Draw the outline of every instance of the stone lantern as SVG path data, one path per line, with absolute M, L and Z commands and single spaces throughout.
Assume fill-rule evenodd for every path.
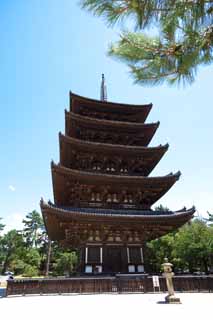
M 168 292 L 168 294 L 165 298 L 166 303 L 181 303 L 180 298 L 177 298 L 175 295 L 173 283 L 172 278 L 174 275 L 174 273 L 172 271 L 173 264 L 169 263 L 167 258 L 164 259 L 165 262 L 162 264 L 164 272 L 163 275 L 166 279 L 166 283 Z

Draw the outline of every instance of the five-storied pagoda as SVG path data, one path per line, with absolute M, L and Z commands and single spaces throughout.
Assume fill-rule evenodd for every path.
M 101 96 L 101 101 L 87 98 L 70 93 L 70 111 L 65 111 L 65 135 L 59 133 L 60 151 L 60 164 L 51 163 L 54 195 L 54 203 L 41 201 L 41 208 L 50 240 L 57 240 L 66 247 L 79 249 L 80 254 L 79 273 L 103 273 L 107 274 L 120 273 L 142 273 L 145 269 L 146 254 L 144 248 L 147 241 L 157 238 L 181 226 L 193 217 L 195 209 L 175 211 L 152 211 L 151 206 L 165 194 L 180 177 L 180 172 L 157 177 L 149 177 L 150 173 L 158 163 L 168 149 L 168 144 L 152 147 L 148 146 L 160 123 L 144 123 L 153 105 L 135 105 L 107 102 L 106 87 L 102 75 Z

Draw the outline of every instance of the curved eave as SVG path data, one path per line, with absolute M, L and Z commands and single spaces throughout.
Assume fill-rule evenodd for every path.
M 193 207 L 189 209 L 183 209 L 175 211 L 171 214 L 171 212 L 168 214 L 158 214 L 158 211 L 154 211 L 155 215 L 154 213 L 153 215 L 153 211 L 150 211 L 150 215 L 146 214 L 147 215 L 143 215 L 143 211 L 141 211 L 141 214 L 134 215 L 122 214 L 99 213 L 95 212 L 94 213 L 90 212 L 88 213 L 86 212 L 68 210 L 52 205 L 41 200 L 40 205 L 42 210 L 49 209 L 55 214 L 60 216 L 58 217 L 79 218 L 83 218 L 81 219 L 90 218 L 94 218 L 94 217 L 98 218 L 102 220 L 115 219 L 120 221 L 133 220 L 143 221 L 157 223 L 163 220 L 164 222 L 170 220 L 170 221 L 178 219 L 186 219 L 184 218 L 190 219 L 192 218 L 195 212 L 195 207 Z
M 72 92 L 70 92 L 70 109 L 71 111 L 72 104 L 74 101 L 78 101 L 81 105 L 81 102 L 84 106 L 85 104 L 90 106 L 91 108 L 94 106 L 102 107 L 106 107 L 108 110 L 112 109 L 113 111 L 116 110 L 124 110 L 130 111 L 128 110 L 139 112 L 148 112 L 150 111 L 152 107 L 152 103 L 146 104 L 137 105 L 133 104 L 117 103 L 109 101 L 104 101 L 93 99 L 86 97 L 81 96 L 76 94 Z
M 165 153 L 168 149 L 169 145 L 168 144 L 155 147 L 141 147 L 124 145 L 110 144 L 106 144 L 77 139 L 72 137 L 67 136 L 59 133 L 60 155 L 60 164 L 66 167 L 76 169 L 81 169 L 78 164 L 78 162 L 73 156 L 73 151 L 76 155 L 80 154 L 86 158 L 89 162 L 89 157 L 92 156 L 97 160 L 100 159 L 123 159 L 123 161 L 130 159 L 134 161 L 141 158 L 143 162 L 141 166 L 141 171 L 143 168 L 143 175 L 147 176 L 154 169 Z
M 149 185 L 151 185 L 154 183 L 174 183 L 178 180 L 179 180 L 181 174 L 180 171 L 174 174 L 171 173 L 167 175 L 163 176 L 154 177 L 134 176 L 130 176 L 103 174 L 89 172 L 70 169 L 62 166 L 60 164 L 56 165 L 53 161 L 51 164 L 52 172 L 57 174 L 57 173 L 61 174 L 65 176 L 71 176 L 75 178 L 80 180 L 91 181 L 95 181 L 106 184 L 108 183 L 125 184 L 123 185 L 128 184 L 139 185 L 144 182 L 145 183 Z
M 82 116 L 80 115 L 65 111 L 65 129 L 66 135 L 76 138 L 82 138 L 82 140 L 97 141 L 105 143 L 108 143 L 109 140 L 116 145 L 121 139 L 122 144 L 147 146 L 152 139 L 156 131 L 159 126 L 160 122 L 145 124 L 138 123 L 117 121 L 105 120 Z M 92 137 L 97 134 L 97 137 Z
M 42 200 L 41 200 L 40 204 L 47 231 L 51 239 L 63 238 L 64 233 L 62 229 L 60 228 L 60 224 L 64 222 L 67 223 L 75 221 L 83 223 L 91 223 L 98 224 L 96 223 L 107 224 L 116 224 L 120 227 L 125 226 L 130 226 L 139 228 L 145 226 L 149 224 L 161 226 L 173 226 L 173 228 L 177 228 L 184 224 L 192 218 L 195 212 L 195 208 L 193 207 L 187 210 L 185 209 L 173 212 L 173 214 L 165 214 L 161 215 L 156 213 L 156 215 L 152 214 L 148 215 L 144 215 L 142 210 L 140 215 L 116 214 L 108 214 L 91 213 L 93 212 L 88 213 L 79 211 L 75 211 L 63 209 L 46 203 Z
M 80 151 L 81 150 L 89 151 L 93 152 L 93 150 L 110 152 L 117 153 L 124 153 L 131 152 L 131 153 L 136 155 L 151 154 L 159 153 L 163 155 L 168 149 L 169 148 L 169 144 L 161 145 L 155 147 L 133 146 L 125 145 L 101 143 L 89 141 L 82 140 L 65 135 L 63 135 L 60 131 L 59 135 L 59 139 L 60 145 L 64 143 L 71 146 L 78 147 Z
M 70 198 L 69 186 L 77 184 L 76 188 L 81 192 L 82 188 L 87 188 L 95 190 L 95 189 L 100 188 L 103 193 L 106 186 L 110 191 L 108 192 L 121 194 L 122 189 L 134 194 L 140 192 L 144 192 L 144 200 L 146 204 L 141 204 L 140 207 L 150 207 L 164 195 L 165 195 L 180 177 L 180 172 L 161 177 L 152 177 L 121 175 L 113 175 L 96 173 L 71 169 L 66 168 L 60 165 L 56 165 L 52 162 L 52 175 L 54 198 L 56 204 L 60 206 L 65 206 L 74 203 L 79 203 L 79 205 L 85 207 L 86 203 L 90 202 L 89 195 L 87 199 L 79 198 L 77 201 L 73 196 Z M 136 208 L 137 204 L 133 201 L 132 205 Z M 96 204 L 90 204 L 93 206 Z
M 160 123 L 159 121 L 154 123 L 149 123 L 143 124 L 145 123 L 126 122 L 109 120 L 98 119 L 90 117 L 84 116 L 65 110 L 65 114 L 66 118 L 68 118 L 72 120 L 74 120 L 79 123 L 85 124 L 87 126 L 90 124 L 96 127 L 100 127 L 101 128 L 105 127 L 110 128 L 114 128 L 123 129 L 121 128 L 132 130 L 140 130 L 144 128 L 153 127 L 157 129 L 159 127 Z

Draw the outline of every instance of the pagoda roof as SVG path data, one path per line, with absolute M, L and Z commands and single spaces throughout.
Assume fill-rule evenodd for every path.
M 187 210 L 184 208 L 181 210 L 173 212 L 171 211 L 156 211 L 148 210 L 144 211 L 128 210 L 107 210 L 91 208 L 62 207 L 49 203 L 45 203 L 42 199 L 40 204 L 46 227 L 49 235 L 52 240 L 60 240 L 64 238 L 65 230 L 63 230 L 63 223 L 70 223 L 75 222 L 89 224 L 90 226 L 93 224 L 112 225 L 116 225 L 121 228 L 131 226 L 132 229 L 144 228 L 147 229 L 149 225 L 161 227 L 164 234 L 168 232 L 168 228 L 175 229 L 181 226 L 192 218 L 196 209 L 193 207 Z
M 118 121 L 106 120 L 93 118 L 76 114 L 69 112 L 65 110 L 66 126 L 66 135 L 71 136 L 78 138 L 78 134 L 76 131 L 76 126 L 82 128 L 86 131 L 91 130 L 99 133 L 99 137 L 101 137 L 101 133 L 104 132 L 112 136 L 116 134 L 118 139 L 120 140 L 122 136 L 132 135 L 132 139 L 138 140 L 136 144 L 147 146 L 153 137 L 156 131 L 160 124 L 160 122 L 143 124 L 145 123 L 138 123 Z
M 118 127 L 119 130 L 123 128 L 126 130 L 130 129 L 135 130 L 140 130 L 146 127 L 153 127 L 153 126 L 157 128 L 159 126 L 160 122 L 158 121 L 154 123 L 140 123 L 121 121 L 117 121 L 101 119 L 91 118 L 93 117 L 82 116 L 78 114 L 76 114 L 70 111 L 65 110 L 65 114 L 67 117 L 82 123 L 86 124 L 87 126 L 91 124 L 89 123 L 96 125 L 94 126 L 98 126 L 102 127 L 105 126 L 108 128 L 114 128 Z
M 87 163 L 91 158 L 95 161 L 99 161 L 103 163 L 104 159 L 112 160 L 116 158 L 116 162 L 121 161 L 128 163 L 128 159 L 133 167 L 134 162 L 137 167 L 137 161 L 142 171 L 141 171 L 143 175 L 148 175 L 154 168 L 163 156 L 168 149 L 169 145 L 161 145 L 154 147 L 146 147 L 136 146 L 122 145 L 93 142 L 74 138 L 59 133 L 60 149 L 60 162 L 63 166 L 75 169 L 81 169 L 80 162 L 75 159 L 81 157 L 87 160 Z M 131 174 L 134 174 L 132 166 Z
M 181 172 L 179 171 L 173 174 L 173 173 L 164 176 L 150 177 L 138 176 L 134 176 L 128 175 L 130 176 L 116 175 L 116 176 L 108 174 L 90 173 L 92 172 L 74 170 L 69 168 L 67 168 L 59 164 L 55 164 L 54 162 L 51 163 L 52 171 L 62 173 L 66 175 L 70 175 L 76 177 L 78 177 L 84 179 L 94 179 L 91 181 L 105 182 L 105 184 L 112 182 L 112 183 L 116 183 L 117 182 L 119 184 L 123 182 L 124 184 L 127 183 L 140 184 L 142 181 L 152 184 L 156 182 L 175 182 L 180 178 Z
M 90 151 L 93 152 L 93 150 L 111 152 L 114 154 L 118 152 L 126 154 L 126 152 L 130 152 L 135 155 L 142 155 L 146 153 L 151 154 L 162 153 L 162 155 L 167 151 L 169 147 L 168 143 L 164 145 L 160 145 L 152 147 L 138 146 L 126 145 L 103 143 L 96 142 L 90 141 L 82 140 L 65 135 L 60 132 L 59 133 L 59 139 L 60 143 L 66 143 L 64 144 L 76 147 L 75 146 L 86 151 Z
M 107 112 L 108 114 L 111 113 L 116 114 L 127 115 L 131 122 L 131 117 L 137 114 L 137 118 L 134 117 L 134 121 L 137 122 L 144 122 L 146 119 L 152 107 L 152 103 L 139 105 L 119 103 L 104 101 L 93 99 L 86 97 L 81 96 L 74 93 L 70 92 L 70 111 L 72 111 L 75 113 L 80 113 L 81 106 L 84 109 L 88 109 L 88 113 L 89 112 L 91 111 L 91 115 L 95 115 L 92 111 L 99 113 Z
M 80 186 L 81 184 L 83 189 L 87 188 L 97 188 L 110 189 L 109 193 L 122 192 L 122 188 L 126 190 L 131 191 L 133 194 L 137 192 L 143 192 L 149 207 L 164 195 L 174 184 L 179 178 L 181 173 L 179 172 L 172 174 L 172 173 L 165 176 L 159 177 L 129 176 L 131 175 L 117 175 L 103 174 L 84 171 L 75 170 L 64 167 L 60 165 L 57 165 L 52 162 L 52 173 L 53 181 L 54 197 L 56 205 L 68 205 L 67 201 L 70 201 L 69 196 L 69 186 L 73 184 L 78 184 L 79 190 L 82 190 Z

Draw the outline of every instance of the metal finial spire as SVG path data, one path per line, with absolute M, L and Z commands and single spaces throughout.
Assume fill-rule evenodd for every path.
M 100 96 L 100 100 L 103 101 L 107 101 L 107 88 L 106 86 L 104 74 L 102 74 L 101 90 Z

